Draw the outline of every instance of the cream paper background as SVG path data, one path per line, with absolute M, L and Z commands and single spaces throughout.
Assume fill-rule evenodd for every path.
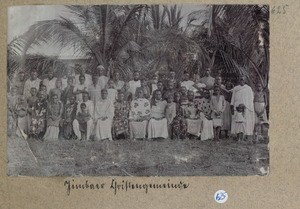
M 258 208 L 262 209 L 291 208 L 300 208 L 299 194 L 300 188 L 300 150 L 300 119 L 300 34 L 300 0 L 277 0 L 271 1 L 245 0 L 231 1 L 227 0 L 217 1 L 213 0 L 185 1 L 147 1 L 146 3 L 185 3 L 206 4 L 270 4 L 270 12 L 273 6 L 289 5 L 286 14 L 270 14 L 270 33 L 271 51 L 270 79 L 269 86 L 271 95 L 270 114 L 270 176 L 218 177 L 172 177 L 171 181 L 175 182 L 181 180 L 190 184 L 189 189 L 185 190 L 150 190 L 148 194 L 137 190 L 125 192 L 120 192 L 115 196 L 111 190 L 92 191 L 88 190 L 72 191 L 70 196 L 66 196 L 66 190 L 63 183 L 66 178 L 62 177 L 7 177 L 6 140 L 6 70 L 7 62 L 6 58 L 7 36 L 7 6 L 34 4 L 109 4 L 144 3 L 144 1 L 130 1 L 61 0 L 0 0 L 1 29 L 0 34 L 1 39 L 0 50 L 0 86 L 1 100 L 0 111 L 1 115 L 0 162 L 0 209 L 66 209 L 70 208 L 107 209 L 145 209 L 149 208 L 162 209 L 202 209 L 235 208 L 239 209 Z M 141 183 L 145 180 L 153 182 L 166 182 L 169 177 L 117 177 L 116 180 L 129 180 Z M 226 190 L 229 196 L 228 202 L 222 204 L 215 203 L 213 194 L 220 189 Z M 83 177 L 74 179 L 83 183 L 87 179 L 91 182 L 110 182 L 112 178 L 108 177 Z

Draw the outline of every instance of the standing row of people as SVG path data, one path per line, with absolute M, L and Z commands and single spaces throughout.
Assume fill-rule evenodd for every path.
M 212 78 L 210 69 L 206 69 L 206 75 L 201 79 L 197 74 L 192 81 L 188 72 L 184 72 L 184 79 L 180 82 L 175 79 L 175 72 L 171 71 L 167 79 L 161 81 L 156 73 L 152 79 L 147 80 L 140 77 L 140 72 L 134 72 L 133 80 L 126 82 L 122 81 L 118 72 L 114 73 L 113 78 L 107 77 L 103 66 L 98 66 L 97 70 L 100 75 L 88 75 L 82 67 L 80 74 L 76 75 L 70 71 L 60 78 L 55 78 L 53 71 L 49 72 L 47 78 L 40 80 L 37 76 L 37 72 L 32 71 L 29 79 L 25 81 L 23 72 L 20 72 L 18 78 L 14 83 L 8 96 L 10 124 L 16 128 L 18 135 L 27 136 L 49 140 L 56 140 L 60 137 L 67 139 L 89 139 L 93 137 L 98 140 L 107 139 L 111 140 L 125 138 L 139 139 L 148 138 L 170 138 L 174 139 L 197 138 L 204 140 L 215 138 L 219 140 L 222 129 L 228 137 L 228 133 L 235 134 L 241 139 L 246 135 L 253 135 L 255 123 L 256 124 L 255 133 L 259 130 L 260 124 L 267 123 L 265 107 L 266 101 L 262 88 L 258 86 L 258 90 L 254 97 L 251 87 L 245 84 L 245 78 L 241 77 L 240 84 L 233 88 L 230 84 L 223 85 L 221 77 Z

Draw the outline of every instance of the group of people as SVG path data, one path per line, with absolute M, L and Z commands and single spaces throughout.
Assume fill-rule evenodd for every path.
M 93 140 L 138 139 L 158 139 L 162 138 L 181 139 L 192 138 L 204 140 L 212 139 L 219 140 L 222 136 L 227 137 L 231 134 L 241 140 L 253 135 L 257 136 L 261 135 L 261 125 L 268 123 L 266 112 L 266 97 L 262 86 L 258 83 L 255 92 L 245 82 L 245 76 L 240 76 L 239 85 L 234 87 L 230 82 L 223 83 L 220 75 L 213 79 L 210 69 L 206 69 L 204 78 L 194 74 L 192 79 L 188 71 L 184 72 L 183 80 L 177 81 L 175 72 L 171 70 L 166 79 L 160 79 L 158 74 L 154 74 L 151 79 L 145 79 L 138 70 L 133 73 L 133 79 L 128 82 L 123 82 L 118 72 L 114 72 L 110 79 L 103 65 L 96 68 L 97 74 L 93 75 L 87 74 L 84 67 L 78 66 L 80 74 L 76 74 L 70 69 L 61 77 L 54 77 L 54 70 L 50 68 L 46 78 L 39 79 L 36 71 L 30 71 L 30 77 L 26 80 L 24 71 L 19 72 L 10 89 L 8 96 L 8 126 L 9 134 L 51 141 L 61 139 Z

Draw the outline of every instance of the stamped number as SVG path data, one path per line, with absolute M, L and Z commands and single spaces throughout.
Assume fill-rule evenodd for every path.
M 274 14 L 286 14 L 287 12 L 288 6 L 290 5 L 284 4 L 286 5 L 282 5 L 272 6 L 271 13 Z

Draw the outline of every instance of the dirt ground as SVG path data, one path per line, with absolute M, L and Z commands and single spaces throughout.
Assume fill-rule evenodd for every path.
M 252 144 L 237 142 L 232 139 L 224 139 L 219 142 L 213 141 L 187 140 L 170 140 L 170 139 L 155 141 L 146 140 L 142 141 L 119 140 L 117 141 L 87 141 L 61 140 L 54 142 L 39 141 L 32 139 L 27 140 L 28 143 L 20 142 L 20 138 L 8 139 L 8 174 L 14 176 L 18 175 L 35 176 L 208 176 L 215 175 L 230 176 L 235 175 L 239 176 L 252 175 L 267 175 L 269 164 L 269 152 L 267 143 Z M 30 147 L 32 154 L 28 151 L 23 151 Z M 13 153 L 22 153 L 23 157 Z

